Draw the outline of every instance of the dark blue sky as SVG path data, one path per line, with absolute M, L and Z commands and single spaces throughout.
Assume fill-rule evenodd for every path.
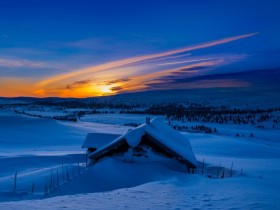
M 104 74 L 115 74 L 99 80 L 89 73 L 75 74 L 74 78 L 61 79 L 48 83 L 47 87 L 31 87 L 22 92 L 15 89 L 7 94 L 8 84 L 17 83 L 24 85 L 31 83 L 39 84 L 43 81 L 85 69 L 92 68 L 99 64 L 145 55 L 149 55 L 182 48 L 231 37 L 254 33 L 259 33 L 248 37 L 208 47 L 185 51 L 191 54 L 187 57 L 180 57 L 175 53 L 178 58 L 164 59 L 168 63 L 177 62 L 182 63 L 188 59 L 195 60 L 209 60 L 213 63 L 202 63 L 188 62 L 192 65 L 207 67 L 207 71 L 200 71 L 195 74 L 196 78 L 200 76 L 212 78 L 216 74 L 233 73 L 253 70 L 276 69 L 280 67 L 280 1 L 238 1 L 192 1 L 184 0 L 160 1 L 152 0 L 126 1 L 106 0 L 102 1 L 68 0 L 31 0 L 21 1 L 9 0 L 0 2 L 0 84 L 0 95 L 36 95 L 40 92 L 42 96 L 56 95 L 61 96 L 67 96 L 66 92 L 60 94 L 59 90 L 74 84 L 86 84 L 80 81 L 89 81 L 87 84 L 92 86 L 101 85 L 103 89 L 109 88 L 103 93 L 110 93 L 110 87 L 116 90 L 133 91 L 158 87 L 163 78 L 170 77 L 170 71 L 161 76 L 160 72 L 166 64 L 150 63 L 148 68 L 144 63 L 141 67 L 131 63 L 125 65 L 132 67 L 130 71 L 114 65 L 108 69 L 102 70 Z M 126 83 L 122 83 L 117 86 L 103 87 L 107 80 L 123 80 L 127 79 Z M 170 82 L 170 88 L 175 88 L 174 81 L 191 78 L 191 75 L 181 74 L 175 74 L 180 75 Z M 97 95 L 87 89 L 86 94 L 77 94 L 72 90 L 67 95 L 82 96 Z M 239 82 L 236 77 L 232 84 L 245 84 L 246 78 Z M 136 79 L 148 85 L 142 87 L 137 84 Z M 187 67 L 175 64 L 170 69 Z M 190 89 L 192 83 L 185 86 Z M 128 73 L 119 74 L 120 70 Z M 151 77 L 144 77 L 151 73 Z M 200 88 L 202 85 L 193 85 Z M 150 85 L 157 82 L 156 86 Z M 253 87 L 253 83 L 247 84 Z M 156 72 L 158 76 L 153 76 Z M 134 81 L 130 85 L 129 81 Z

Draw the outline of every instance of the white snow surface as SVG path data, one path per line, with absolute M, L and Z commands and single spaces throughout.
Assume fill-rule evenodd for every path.
M 129 114 L 116 114 L 112 113 L 114 114 L 102 114 L 86 115 L 82 117 L 81 117 L 80 121 L 88 122 L 92 122 L 105 124 L 109 124 L 122 125 L 128 123 L 133 123 L 142 124 L 146 122 L 146 117 L 150 117 L 151 119 L 155 117 L 157 117 L 153 115 L 147 115 Z M 156 116 L 158 117 L 156 118 L 165 119 L 165 117 L 163 116 Z
M 124 162 L 117 158 L 105 158 L 86 170 L 82 167 L 80 177 L 77 173 L 77 166 L 73 167 L 72 164 L 84 160 L 84 155 L 81 146 L 87 133 L 93 132 L 121 134 L 127 131 L 130 127 L 89 122 L 59 122 L 52 120 L 17 115 L 11 112 L 0 111 L 0 209 L 6 210 L 49 209 L 233 209 L 280 209 L 280 150 L 279 129 L 263 130 L 253 138 L 237 138 L 229 134 L 234 131 L 234 126 L 228 132 L 225 127 L 219 135 L 214 135 L 191 133 L 183 133 L 189 140 L 198 161 L 198 168 L 201 169 L 201 163 L 204 159 L 205 165 L 204 174 L 199 170 L 194 174 L 187 174 L 185 168 L 176 161 L 160 158 L 152 162 L 144 159 L 135 159 L 133 163 Z M 60 186 L 47 196 L 42 196 L 42 191 L 46 178 L 52 170 L 61 170 L 61 163 L 70 170 L 70 180 L 62 185 L 62 177 L 59 178 Z M 14 174 L 18 170 L 18 180 L 17 193 L 12 193 Z M 33 181 L 35 181 L 35 195 L 29 193 Z M 224 170 L 226 179 L 216 179 L 217 172 L 220 177 Z M 229 170 L 233 162 L 233 177 L 229 177 Z M 74 177 L 72 177 L 72 167 L 74 171 Z M 210 174 L 213 178 L 207 178 Z M 166 132 L 168 136 L 169 127 Z
M 145 124 L 140 126 L 135 129 L 129 131 L 124 135 L 118 138 L 120 140 L 124 138 L 125 138 L 127 142 L 130 146 L 134 148 L 135 147 L 140 143 L 142 137 L 145 133 L 145 129 L 147 126 Z

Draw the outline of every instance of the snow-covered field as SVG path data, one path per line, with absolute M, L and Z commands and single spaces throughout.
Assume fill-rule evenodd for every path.
M 88 115 L 84 116 L 79 120 L 81 121 L 88 122 L 92 122 L 108 124 L 121 125 L 128 123 L 132 123 L 141 124 L 145 123 L 146 119 L 146 117 L 150 117 L 151 119 L 156 116 L 150 115 L 146 115 L 128 114 L 96 114 L 94 115 Z M 161 116 L 159 116 L 157 117 L 165 121 L 165 117 Z
M 192 133 L 183 133 L 189 138 L 198 161 L 205 161 L 204 175 L 201 171 L 202 163 L 194 174 L 188 174 L 182 166 L 171 160 L 147 162 L 141 160 L 128 163 L 116 158 L 104 158 L 91 168 L 84 168 L 85 157 L 84 152 L 81 148 L 82 142 L 88 132 L 106 132 L 120 134 L 131 128 L 122 125 L 128 123 L 143 123 L 146 116 L 136 115 L 101 114 L 82 117 L 77 123 L 55 121 L 50 119 L 36 118 L 23 115 L 19 115 L 2 109 L 0 116 L 0 209 L 121 209 L 280 209 L 280 134 L 279 129 L 271 129 L 253 130 L 245 125 L 236 126 L 222 125 L 214 125 L 220 131 L 215 135 Z M 251 132 L 255 134 L 254 139 L 247 136 L 237 138 L 234 134 L 238 132 L 246 134 Z M 43 194 L 46 183 L 53 190 L 47 195 Z M 16 193 L 13 193 L 14 185 L 14 175 L 17 170 L 17 180 Z M 232 177 L 228 177 L 232 163 L 234 172 Z M 52 186 L 50 186 L 50 174 L 53 174 Z M 30 193 L 34 182 L 34 194 Z M 224 172 L 225 178 L 216 179 L 223 174 Z M 57 177 L 59 185 L 57 188 Z M 69 176 L 67 180 L 67 172 Z

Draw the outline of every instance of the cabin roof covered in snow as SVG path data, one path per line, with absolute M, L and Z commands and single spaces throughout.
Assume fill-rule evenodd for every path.
M 94 148 L 98 149 L 101 148 L 106 145 L 112 142 L 120 136 L 121 135 L 116 134 L 102 133 L 88 133 L 84 142 L 82 146 L 82 148 Z
M 177 154 L 192 166 L 196 166 L 197 162 L 188 139 L 186 136 L 175 130 L 160 120 L 155 117 L 149 124 L 147 123 L 141 125 L 134 129 L 129 131 L 108 144 L 103 147 L 92 153 L 91 153 L 89 157 L 94 158 L 99 155 L 101 155 L 106 152 L 109 148 L 113 148 L 115 147 L 125 140 L 129 146 L 133 148 L 139 145 L 143 136 L 146 134 L 153 138 L 160 144 L 171 150 Z

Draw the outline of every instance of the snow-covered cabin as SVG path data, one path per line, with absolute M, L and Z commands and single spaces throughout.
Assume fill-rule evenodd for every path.
M 104 157 L 119 154 L 124 154 L 131 150 L 133 156 L 144 156 L 147 154 L 147 150 L 152 150 L 156 154 L 160 154 L 170 158 L 175 158 L 180 162 L 187 165 L 190 168 L 196 168 L 197 162 L 188 139 L 186 136 L 175 130 L 160 120 L 156 118 L 152 120 L 148 119 L 146 123 L 141 125 L 134 129 L 130 130 L 124 134 L 118 137 L 109 143 L 101 147 L 90 153 L 88 157 L 94 162 L 98 161 Z

